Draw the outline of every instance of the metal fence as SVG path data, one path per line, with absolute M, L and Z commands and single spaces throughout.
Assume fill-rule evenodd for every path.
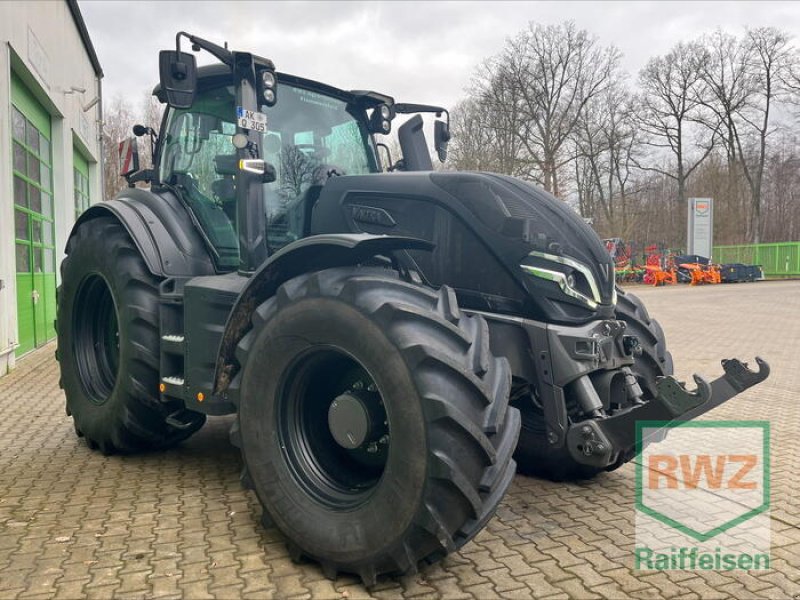
M 774 243 L 743 245 L 713 246 L 713 261 L 720 264 L 737 263 L 760 265 L 766 277 L 780 277 L 791 276 L 800 277 L 800 242 L 786 242 L 782 243 Z

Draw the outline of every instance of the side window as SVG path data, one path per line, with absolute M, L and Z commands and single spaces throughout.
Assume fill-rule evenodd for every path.
M 214 196 L 214 182 L 232 174 L 217 165 L 217 157 L 229 157 L 233 161 L 236 151 L 230 139 L 236 130 L 234 123 L 218 119 L 210 115 L 188 112 L 183 112 L 174 116 L 169 128 L 168 138 L 164 148 L 160 175 L 163 182 L 179 181 L 181 175 L 190 175 L 201 192 L 209 196 Z
M 276 168 L 277 180 L 266 186 L 265 195 L 269 248 L 274 251 L 302 237 L 304 228 L 306 208 L 318 168 L 323 164 L 315 149 L 313 132 L 297 132 L 285 136 L 279 132 L 271 132 L 266 138 L 267 158 Z
M 236 130 L 234 123 L 208 113 L 194 111 L 175 111 L 170 117 L 167 137 L 164 143 L 160 168 L 160 177 L 163 182 L 179 188 L 216 251 L 218 265 L 223 268 L 232 268 L 238 265 L 238 240 L 236 232 L 236 208 L 235 197 L 236 151 L 230 139 Z
M 364 145 L 363 134 L 356 121 L 352 120 L 332 127 L 330 134 L 323 137 L 322 142 L 329 153 L 328 162 L 339 166 L 348 173 L 356 174 L 369 172 L 370 168 L 367 157 L 363 150 Z

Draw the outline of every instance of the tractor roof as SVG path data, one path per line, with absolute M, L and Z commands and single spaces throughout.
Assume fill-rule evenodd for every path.
M 296 85 L 305 88 L 327 95 L 339 98 L 349 104 L 361 105 L 365 108 L 373 107 L 379 104 L 394 104 L 394 99 L 386 95 L 371 91 L 363 91 L 359 90 L 347 91 L 319 82 L 284 73 L 277 73 L 278 82 Z M 227 65 L 220 63 L 198 67 L 198 88 L 202 89 L 225 84 L 231 78 L 231 69 Z M 161 92 L 161 87 L 158 83 L 152 93 L 163 103 L 166 99 Z

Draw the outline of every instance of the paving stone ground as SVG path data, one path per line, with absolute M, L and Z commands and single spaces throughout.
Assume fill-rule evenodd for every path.
M 179 448 L 166 452 L 124 457 L 106 457 L 91 451 L 73 433 L 71 420 L 66 417 L 52 344 L 21 360 L 16 370 L 0 380 L 0 598 L 266 598 L 358 598 L 370 596 L 355 578 L 326 579 L 315 564 L 292 564 L 278 532 L 259 527 L 257 501 L 239 486 L 240 459 L 226 438 L 231 418 L 213 418 L 204 429 Z M 664 327 L 679 377 L 688 378 L 693 371 L 715 376 L 721 373 L 718 358 L 759 354 L 769 360 L 773 373 L 769 380 L 707 415 L 715 419 L 770 419 L 772 428 L 772 570 L 764 572 L 643 572 L 633 570 L 634 520 L 634 468 L 631 464 L 588 483 L 554 484 L 518 475 L 490 525 L 460 552 L 412 577 L 382 580 L 371 592 L 374 597 L 477 598 L 800 598 L 800 368 L 800 282 L 762 282 L 754 284 L 636 289 Z

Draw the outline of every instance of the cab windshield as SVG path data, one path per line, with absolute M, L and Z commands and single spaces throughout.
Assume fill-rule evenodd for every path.
M 264 186 L 264 195 L 268 245 L 271 252 L 305 235 L 312 206 L 329 173 L 334 169 L 341 174 L 364 174 L 377 171 L 375 152 L 362 115 L 340 99 L 285 83 L 279 83 L 277 104 L 273 107 L 262 106 L 260 110 L 267 115 L 267 132 L 259 134 L 261 157 L 276 167 L 277 180 Z M 223 86 L 199 92 L 192 107 L 184 110 L 169 110 L 167 132 L 160 153 L 159 178 L 161 182 L 178 187 L 216 250 L 218 266 L 223 269 L 238 267 L 238 240 L 236 230 L 236 152 L 231 139 L 236 132 L 235 117 L 236 104 L 233 86 Z

